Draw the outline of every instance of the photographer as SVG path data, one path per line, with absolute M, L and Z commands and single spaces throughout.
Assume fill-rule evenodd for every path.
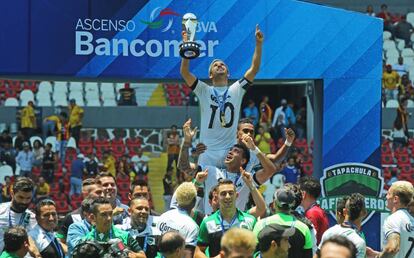
M 114 245 L 111 242 L 115 243 L 114 239 L 119 239 L 129 250 L 123 248 L 123 253 L 127 253 L 129 258 L 142 257 L 146 257 L 144 253 L 138 243 L 129 233 L 119 229 L 113 226 L 113 208 L 110 202 L 106 199 L 100 197 L 93 202 L 92 207 L 92 212 L 91 217 L 95 224 L 91 231 L 85 236 L 84 240 L 92 240 L 101 244 L 102 246 L 109 245 L 109 249 L 113 248 Z M 118 243 L 117 246 L 121 246 Z

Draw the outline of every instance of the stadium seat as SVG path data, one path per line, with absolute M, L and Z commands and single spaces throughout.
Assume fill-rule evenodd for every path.
M 73 210 L 77 209 L 81 207 L 82 200 L 71 200 L 70 203 L 72 210 Z
M 126 148 L 122 138 L 117 140 L 115 138 L 111 140 L 111 145 L 112 151 L 115 157 L 118 158 L 125 154 Z
M 63 193 L 59 191 L 60 192 L 54 193 L 50 195 L 53 200 L 56 201 L 65 201 L 66 203 L 67 199 L 67 196 Z
M 103 107 L 104 106 L 114 107 L 117 106 L 117 102 L 113 99 L 104 99 L 103 103 Z
M 125 173 L 118 173 L 116 179 L 117 183 L 119 184 L 123 183 L 127 183 L 129 185 L 130 183 L 130 178 L 129 176 L 124 174 Z M 129 186 L 127 187 L 129 190 Z
M 57 140 L 55 136 L 50 136 L 45 139 L 45 144 L 50 143 L 52 146 L 52 151 L 56 152 L 56 146 Z
M 77 82 L 71 81 L 73 82 L 69 82 L 69 88 L 70 92 L 83 92 L 83 83 L 81 82 Z
M 386 104 L 386 108 L 398 108 L 399 104 L 397 100 L 391 99 L 392 100 L 388 100 Z
M 6 81 L 4 79 L 0 79 L 0 93 L 4 93 L 6 90 Z
M 23 82 L 23 89 L 25 90 L 29 90 L 33 92 L 33 93 L 37 92 L 37 82 L 35 81 L 30 80 L 26 80 L 24 81 Z
M 405 42 L 406 41 L 397 39 L 397 48 L 400 52 L 401 51 L 405 48 Z
M 102 93 L 107 92 L 112 92 L 113 94 L 114 90 L 114 84 L 112 83 L 101 83 L 100 86 L 100 90 Z
M 40 177 L 41 173 L 41 168 L 37 166 L 33 166 L 35 167 L 32 167 L 32 175 L 36 177 L 36 178 Z
M 21 83 L 19 80 L 7 80 L 8 88 L 14 90 L 14 91 L 19 92 L 22 90 Z
M 130 200 L 129 199 L 129 192 L 119 192 L 119 194 L 121 198 L 121 202 L 124 204 L 128 205 Z
M 137 152 L 141 147 L 142 142 L 140 138 L 136 137 L 132 138 L 133 137 L 126 139 L 126 143 L 130 156 L 135 155 Z
M 4 104 L 4 106 L 14 107 L 18 107 L 19 106 L 19 102 L 16 98 L 10 97 L 11 98 L 7 98 Z
M 115 94 L 113 90 L 112 91 L 110 90 L 106 91 L 103 91 L 101 97 L 102 95 L 102 99 L 104 100 L 108 100 L 110 99 L 115 100 Z
M 413 49 L 409 48 L 404 48 L 401 53 L 401 56 L 406 59 L 411 58 L 413 58 L 414 57 L 414 53 Z
M 9 176 L 12 177 L 13 175 L 13 170 L 11 166 L 7 165 L 1 165 L 0 168 L 0 184 L 3 184 L 3 186 L 5 182 L 4 179 L 5 176 Z
M 390 165 L 394 164 L 393 157 L 391 154 L 381 154 L 381 164 L 384 165 Z
M 50 184 L 50 195 L 52 195 L 56 194 L 60 192 L 60 187 L 58 182 L 54 182 Z
M 303 173 L 306 175 L 311 176 L 313 172 L 313 164 L 311 163 L 305 163 L 302 165 Z
M 98 99 L 94 99 L 90 100 L 87 100 L 86 106 L 91 107 L 100 107 L 101 105 L 100 100 Z
M 30 144 L 33 148 L 34 144 L 34 141 L 39 140 L 43 145 L 43 141 L 41 137 L 37 136 L 32 136 L 30 139 Z
M 42 98 L 38 98 L 37 101 L 37 106 L 42 107 L 48 107 L 52 106 L 52 102 L 50 98 L 51 97 L 46 97 Z
M 77 148 L 75 139 L 72 137 L 70 137 L 67 143 L 67 148 L 71 148 L 75 149 Z
M 88 155 L 92 153 L 93 151 L 93 141 L 90 139 L 81 138 L 79 141 L 79 146 L 78 146 L 82 154 L 83 153 L 84 155 Z
M 95 92 L 99 93 L 99 89 L 98 84 L 97 82 L 86 82 L 84 88 L 85 92 Z
M 52 91 L 53 91 L 51 82 L 47 81 L 41 81 L 39 84 L 38 88 L 38 92 L 45 92 L 52 93 Z
M 408 155 L 398 155 L 400 156 L 396 156 L 397 162 L 398 165 L 401 166 L 406 165 L 410 165 L 410 159 Z
M 68 91 L 68 82 L 66 81 L 55 81 L 54 84 L 53 91 L 56 92 L 60 92 L 67 93 Z
M 398 58 L 400 55 L 398 50 L 396 49 L 392 49 L 394 48 L 387 50 L 386 52 L 386 56 L 387 58 L 391 58 L 393 57 L 397 59 L 398 59 Z
M 71 210 L 67 202 L 65 201 L 56 201 L 55 204 L 56 202 L 56 207 L 58 214 L 63 214 L 61 215 L 69 213 Z
M 381 152 L 385 154 L 391 154 L 392 152 L 391 148 L 390 148 L 389 144 L 382 144 L 381 147 Z
M 387 50 L 392 49 L 396 49 L 396 45 L 394 41 L 392 40 L 385 40 L 383 43 L 383 49 L 387 51 Z
M 105 151 L 110 149 L 111 145 L 111 144 L 108 139 L 96 139 L 94 143 L 94 145 L 96 149 L 96 155 L 100 157 L 103 153 Z
M 406 18 L 407 22 L 409 22 L 413 27 L 414 25 L 414 12 L 409 12 L 406 16 Z
M 390 40 L 392 35 L 391 32 L 387 31 L 384 31 L 383 34 L 383 41 Z

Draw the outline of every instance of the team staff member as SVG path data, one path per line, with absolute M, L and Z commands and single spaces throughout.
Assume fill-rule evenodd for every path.
M 224 167 L 223 162 L 229 148 L 234 145 L 236 140 L 237 124 L 240 113 L 242 99 L 247 89 L 254 79 L 259 70 L 260 66 L 262 52 L 263 34 L 256 25 L 255 37 L 256 41 L 256 45 L 251 66 L 245 73 L 243 77 L 229 86 L 228 80 L 229 74 L 228 68 L 224 61 L 217 59 L 213 60 L 209 68 L 209 77 L 212 81 L 212 87 L 196 78 L 189 70 L 189 60 L 183 58 L 181 63 L 180 72 L 185 82 L 194 92 L 200 101 L 201 117 L 201 128 L 200 139 L 204 144 L 208 146 L 208 150 L 200 156 L 200 164 L 209 165 L 221 168 Z M 187 35 L 185 31 L 183 33 L 183 41 L 187 41 Z
M 4 251 L 1 253 L 0 258 L 23 258 L 28 253 L 29 249 L 29 242 L 27 233 L 25 229 L 21 226 L 13 226 L 11 227 L 6 229 L 6 230 L 4 234 Z

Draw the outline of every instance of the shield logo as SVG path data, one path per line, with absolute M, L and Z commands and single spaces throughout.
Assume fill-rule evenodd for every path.
M 321 207 L 329 211 L 332 216 L 335 217 L 336 204 L 336 200 L 344 196 L 354 193 L 360 193 L 365 197 L 368 214 L 363 220 L 362 224 L 368 221 L 376 211 L 381 211 L 386 210 L 385 200 L 381 197 L 383 189 L 384 181 L 379 168 L 363 163 L 339 163 L 324 169 L 324 175 L 321 179 L 322 193 L 322 197 L 320 200 Z

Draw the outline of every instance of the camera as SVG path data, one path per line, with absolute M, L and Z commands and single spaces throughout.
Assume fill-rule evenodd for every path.
M 108 241 L 109 242 L 100 243 L 102 246 L 104 250 L 104 255 L 101 257 L 106 258 L 128 258 L 128 254 L 130 251 L 124 244 L 120 239 L 115 238 Z

